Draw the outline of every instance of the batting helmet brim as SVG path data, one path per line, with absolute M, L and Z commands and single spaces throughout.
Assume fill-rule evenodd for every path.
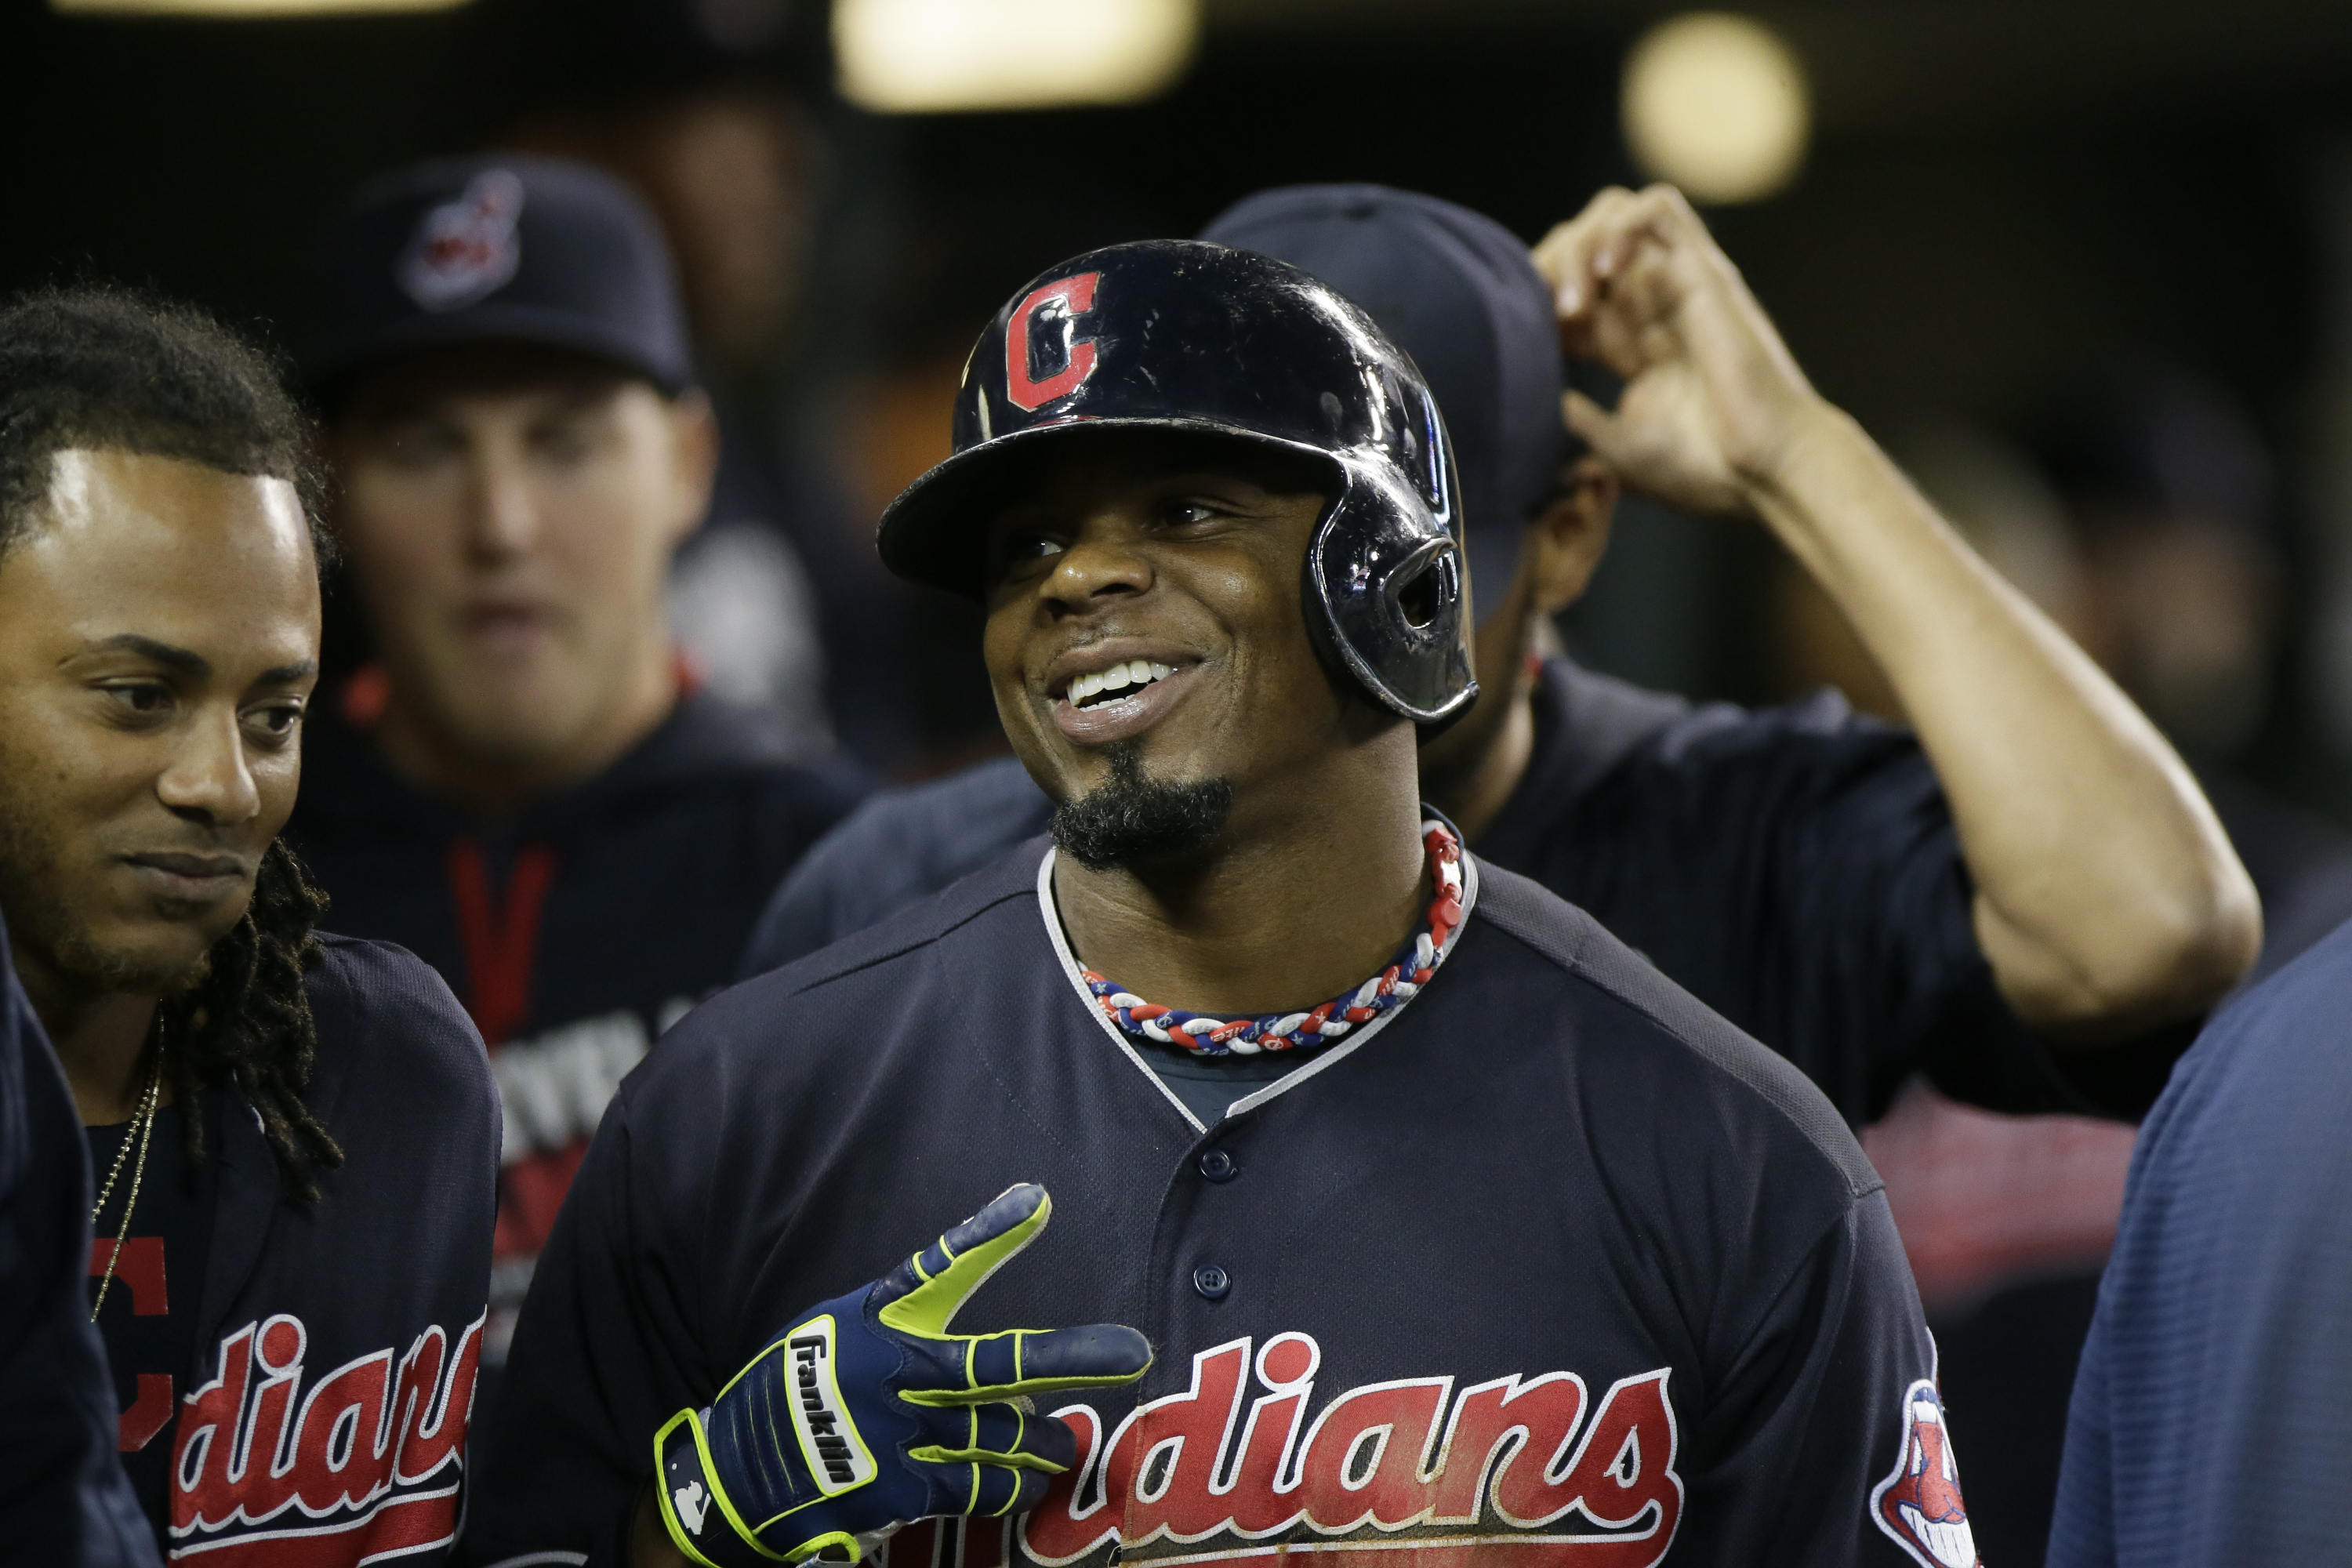
M 1002 499 L 1005 482 L 1051 441 L 1067 442 L 1102 433 L 1144 431 L 1200 436 L 1287 453 L 1310 461 L 1329 479 L 1325 516 L 1348 481 L 1344 468 L 1329 453 L 1307 445 L 1210 419 L 1157 416 L 1093 418 L 1032 426 L 1004 435 L 946 459 L 912 482 L 885 510 L 877 532 L 877 550 L 886 566 L 896 574 L 983 602 L 988 595 L 987 527 L 990 514 Z

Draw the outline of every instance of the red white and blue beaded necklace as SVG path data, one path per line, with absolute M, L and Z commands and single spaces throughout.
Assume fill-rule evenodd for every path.
M 1423 839 L 1435 892 L 1424 920 L 1386 968 L 1361 984 L 1309 1011 L 1229 1019 L 1152 1005 L 1097 973 L 1081 968 L 1081 976 L 1107 1018 L 1128 1036 L 1210 1057 L 1311 1048 L 1332 1042 L 1402 1005 L 1429 981 L 1450 950 L 1449 940 L 1464 920 L 1464 875 L 1459 837 L 1441 821 L 1423 823 Z

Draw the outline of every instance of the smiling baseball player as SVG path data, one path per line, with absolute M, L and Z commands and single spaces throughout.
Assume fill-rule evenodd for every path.
M 898 498 L 879 540 L 894 570 L 983 599 L 987 665 L 1013 746 L 1057 805 L 1053 832 L 926 904 L 705 1005 L 621 1090 L 584 1163 L 524 1309 L 465 1548 L 474 1563 L 754 1563 L 822 1550 L 782 1507 L 837 1487 L 829 1540 L 845 1554 L 920 1511 L 881 1547 L 891 1568 L 1095 1568 L 1401 1549 L 1425 1565 L 1641 1568 L 1661 1562 L 1970 1566 L 1975 1561 L 1917 1303 L 1878 1183 L 1829 1101 L 1794 1068 L 1707 1011 L 1569 903 L 1475 859 L 1419 796 L 1415 744 L 1475 700 L 1451 453 L 1427 387 L 1366 315 L 1305 273 L 1265 257 L 1190 241 L 1094 251 L 1052 270 L 1007 302 L 974 351 L 958 402 L 953 456 Z M 1146 1375 L 1117 1330 L 1081 1334 L 1048 1372 L 1108 1386 L 1039 1397 L 1034 1423 L 1005 1394 L 1039 1368 L 978 1348 L 945 1375 L 933 1348 L 785 1374 L 778 1359 L 824 1322 L 885 1323 L 900 1293 L 1042 1200 L 1011 1194 L 910 1263 L 901 1247 L 1023 1181 L 1054 1192 L 1061 1216 L 969 1311 L 976 1321 L 1134 1323 L 1157 1352 Z M 709 1454 L 680 1434 L 740 1431 L 761 1391 L 808 1389 L 830 1432 L 855 1426 L 877 1478 L 802 1431 Z M 959 1451 L 908 1411 L 958 1401 L 993 1410 Z M 951 1499 L 906 1478 L 962 1452 L 976 1479 Z M 714 1524 L 713 1496 L 752 1495 Z M 911 1393 L 872 1367 L 916 1368 Z

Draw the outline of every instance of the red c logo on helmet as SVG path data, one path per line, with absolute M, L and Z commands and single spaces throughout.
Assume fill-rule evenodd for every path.
M 1030 329 L 1034 314 L 1049 302 L 1059 302 L 1068 316 L 1090 310 L 1100 273 L 1089 272 L 1046 283 L 1028 294 L 1013 312 L 1006 328 L 1006 395 L 1013 404 L 1025 412 L 1034 412 L 1045 404 L 1073 393 L 1092 374 L 1098 358 L 1093 339 L 1071 336 L 1067 341 L 1066 363 L 1060 371 L 1040 381 L 1031 377 Z

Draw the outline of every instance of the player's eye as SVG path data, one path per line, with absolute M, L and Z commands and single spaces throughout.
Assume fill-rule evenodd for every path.
M 466 445 L 464 435 L 446 422 L 418 418 L 399 421 L 383 431 L 378 442 L 381 449 L 395 467 L 422 470 L 463 456 Z
M 1213 520 L 1223 514 L 1223 509 L 1206 500 L 1195 497 L 1173 498 L 1160 507 L 1160 521 L 1163 526 L 1175 527 L 1194 526 Z
M 1066 551 L 1066 542 L 1055 534 L 1038 528 L 1015 528 L 1001 532 L 992 548 L 994 574 L 998 580 L 1032 574 L 1040 563 L 1048 562 Z
M 304 704 L 292 700 L 277 700 L 248 709 L 244 716 L 247 728 L 262 742 L 272 746 L 282 744 L 298 731 L 304 714 Z
M 580 416 L 552 421 L 532 431 L 532 447 L 543 459 L 561 467 L 571 467 L 585 463 L 594 455 L 600 445 L 600 432 L 587 417 Z
M 174 693 L 166 683 L 150 680 L 124 680 L 107 683 L 101 689 L 127 719 L 150 720 L 167 714 L 174 705 Z

